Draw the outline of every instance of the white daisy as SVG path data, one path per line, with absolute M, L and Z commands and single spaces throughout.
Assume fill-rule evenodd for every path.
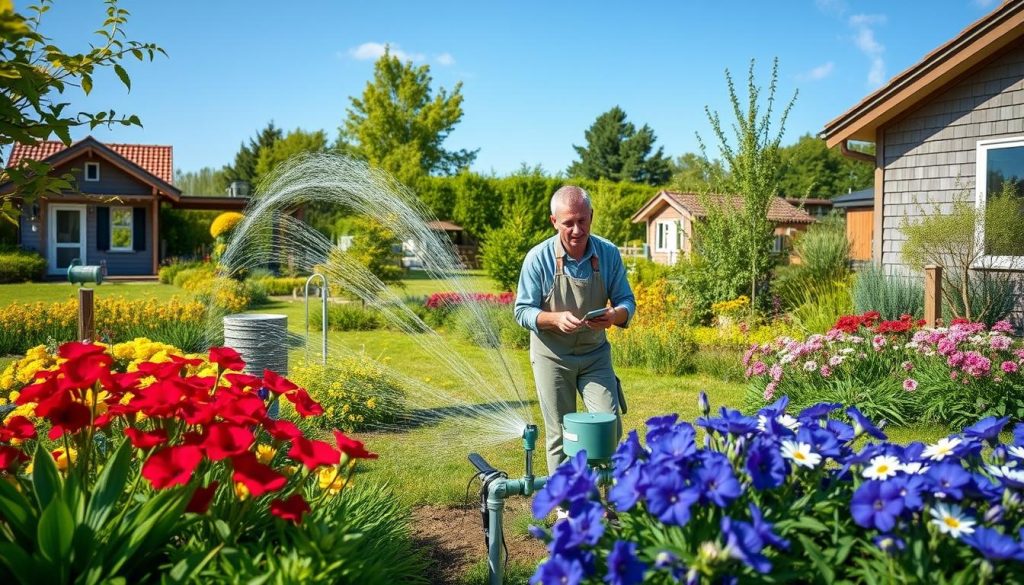
M 902 467 L 899 459 L 893 456 L 885 455 L 880 455 L 871 459 L 870 466 L 863 470 L 862 475 L 866 478 L 871 479 L 884 480 L 897 475 L 898 470 Z
M 941 438 L 937 443 L 926 447 L 922 454 L 923 457 L 936 461 L 940 461 L 953 453 L 954 449 L 962 443 L 961 439 L 956 437 L 952 438 Z
M 920 462 L 910 462 L 902 464 L 902 469 L 905 473 L 910 474 L 924 474 L 929 468 L 929 466 L 924 465 Z
M 794 417 L 788 414 L 783 414 L 778 416 L 776 420 L 782 425 L 791 430 L 794 431 L 798 430 L 801 425 L 799 421 Z
M 811 468 L 816 467 L 821 461 L 821 455 L 811 451 L 811 445 L 805 443 L 786 440 L 782 442 L 781 455 L 785 458 L 792 460 L 795 464 Z
M 960 506 L 953 504 L 939 503 L 929 511 L 933 518 L 932 523 L 938 526 L 941 533 L 945 534 L 949 534 L 955 538 L 959 538 L 961 534 L 970 534 L 974 532 L 974 526 L 977 522 L 962 512 Z
M 1008 449 L 1009 454 L 1019 459 L 1024 459 L 1024 447 L 1018 446 L 1009 446 Z

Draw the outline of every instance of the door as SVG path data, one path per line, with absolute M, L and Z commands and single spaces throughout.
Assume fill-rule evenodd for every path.
M 48 274 L 53 275 L 65 275 L 70 264 L 77 257 L 83 265 L 86 261 L 86 205 L 51 205 L 48 209 Z

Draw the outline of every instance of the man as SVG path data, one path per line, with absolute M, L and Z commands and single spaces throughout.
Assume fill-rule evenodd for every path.
M 530 356 L 545 426 L 547 463 L 549 475 L 565 459 L 562 443 L 562 420 L 565 414 L 576 412 L 576 396 L 580 394 L 588 411 L 620 414 L 617 387 L 606 330 L 613 325 L 626 327 L 635 310 L 635 300 L 627 280 L 624 266 L 617 247 L 607 240 L 589 234 L 594 212 L 589 196 L 583 189 L 575 186 L 564 186 L 552 195 L 550 219 L 557 234 L 534 247 L 527 255 L 520 276 L 515 307 L 516 320 L 522 326 L 531 330 Z M 588 320 L 582 318 L 590 311 L 607 307 L 610 300 L 612 305 L 602 316 Z M 617 430 L 621 436 L 621 418 Z

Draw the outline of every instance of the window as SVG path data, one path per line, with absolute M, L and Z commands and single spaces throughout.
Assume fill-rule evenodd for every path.
M 780 254 L 785 250 L 785 235 L 775 235 L 773 242 L 773 253 Z
M 111 207 L 110 237 L 111 251 L 133 251 L 133 209 L 126 207 Z
M 978 141 L 977 153 L 976 203 L 979 209 L 987 209 L 994 204 L 1000 206 L 997 214 L 981 225 L 980 239 L 984 248 L 986 266 L 1010 268 L 1015 257 L 1024 257 L 1024 238 L 1019 236 L 1019 227 L 1024 221 L 1024 137 L 1007 140 Z
M 84 180 L 91 182 L 96 182 L 100 180 L 99 162 L 86 162 L 85 165 Z
M 678 250 L 677 240 L 677 236 L 679 221 L 660 221 L 656 222 L 656 232 L 655 251 L 671 251 Z

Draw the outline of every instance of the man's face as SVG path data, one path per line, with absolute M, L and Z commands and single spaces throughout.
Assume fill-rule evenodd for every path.
M 562 205 L 557 208 L 556 214 L 550 217 L 552 223 L 558 233 L 563 245 L 569 250 L 580 250 L 586 245 L 589 234 L 593 215 L 593 211 L 584 203 L 578 202 L 570 205 Z

